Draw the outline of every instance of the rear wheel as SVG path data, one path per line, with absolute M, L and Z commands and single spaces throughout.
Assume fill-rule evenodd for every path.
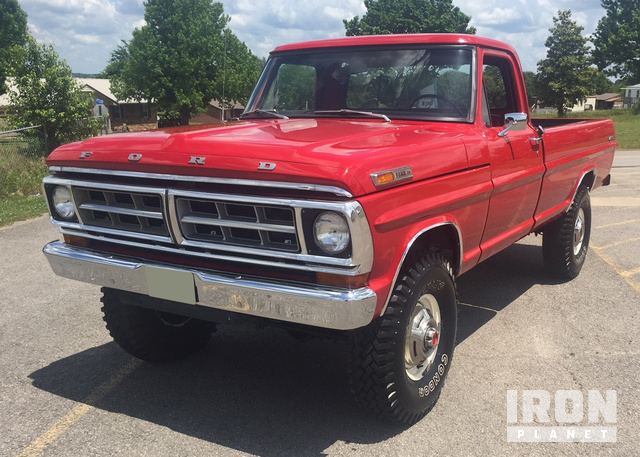
M 354 334 L 351 353 L 350 370 L 351 389 L 355 399 L 378 415 L 393 421 L 409 425 L 414 423 L 427 414 L 437 401 L 450 365 L 455 344 L 457 303 L 454 279 L 448 261 L 438 254 L 430 254 L 416 262 L 399 278 L 384 315 L 367 327 Z
M 146 361 L 161 362 L 181 359 L 203 348 L 208 342 L 216 324 L 188 317 L 159 311 L 139 306 L 140 302 L 148 298 L 143 295 L 129 293 L 103 287 L 102 309 L 106 326 L 115 342 L 131 355 Z
M 543 255 L 545 267 L 549 273 L 558 278 L 568 280 L 575 278 L 579 273 L 585 261 L 590 239 L 591 221 L 591 209 L 588 188 L 584 185 L 578 191 L 568 211 L 559 219 L 546 226 L 543 231 Z

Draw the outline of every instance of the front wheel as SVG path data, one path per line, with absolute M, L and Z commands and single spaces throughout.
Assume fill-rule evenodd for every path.
M 457 310 L 455 283 L 449 262 L 443 257 L 436 253 L 428 255 L 411 265 L 399 279 L 384 314 L 369 326 L 355 333 L 352 342 L 350 369 L 351 388 L 355 399 L 381 417 L 407 425 L 415 423 L 427 414 L 435 404 L 441 391 L 450 366 L 455 345 Z
M 167 313 L 140 306 L 144 300 L 149 298 L 142 295 L 119 291 L 103 287 L 102 309 L 107 328 L 115 342 L 127 352 L 137 358 L 153 362 L 163 362 L 181 359 L 203 348 L 208 343 L 216 324 L 189 317 Z
M 568 211 L 559 219 L 546 226 L 543 231 L 543 257 L 545 268 L 551 275 L 564 280 L 571 280 L 578 275 L 585 261 L 590 239 L 591 221 L 591 211 L 589 193 L 589 189 L 583 185 L 578 191 Z

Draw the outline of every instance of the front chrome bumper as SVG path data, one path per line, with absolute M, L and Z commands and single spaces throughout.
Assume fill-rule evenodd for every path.
M 170 266 L 138 260 L 123 258 L 69 245 L 55 240 L 42 249 L 54 272 L 59 276 L 108 287 L 147 295 L 163 299 L 278 320 L 334 329 L 345 330 L 359 328 L 371 322 L 375 311 L 377 299 L 376 293 L 368 287 L 351 290 L 326 289 L 308 286 L 281 284 L 273 282 L 203 272 L 187 268 Z

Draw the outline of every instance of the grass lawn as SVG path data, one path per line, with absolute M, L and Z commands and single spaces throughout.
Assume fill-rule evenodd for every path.
M 13 222 L 30 218 L 46 212 L 46 205 L 43 198 L 40 194 L 42 178 L 47 174 L 47 168 L 39 148 L 31 142 L 25 141 L 18 141 L 14 138 L 0 137 L 0 226 L 9 224 Z
M 0 226 L 7 225 L 17 221 L 28 219 L 45 213 L 47 209 L 45 201 L 42 195 L 31 195 L 27 196 L 19 195 L 8 196 L 0 197 Z
M 567 117 L 578 118 L 610 118 L 615 122 L 616 136 L 619 145 L 619 149 L 640 149 L 640 115 L 635 115 L 629 110 L 615 109 L 617 110 L 603 110 L 568 113 Z M 533 117 L 555 117 L 550 114 L 535 116 Z

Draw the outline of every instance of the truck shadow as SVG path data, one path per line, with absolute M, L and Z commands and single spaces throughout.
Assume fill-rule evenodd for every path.
M 348 444 L 377 443 L 403 432 L 404 428 L 378 421 L 356 406 L 350 398 L 347 377 L 347 345 L 340 341 L 313 339 L 300 343 L 281 330 L 269 328 L 259 332 L 243 329 L 234 331 L 222 327 L 206 350 L 182 362 L 167 365 L 141 364 L 101 399 L 91 394 L 131 359 L 113 343 L 91 348 L 54 362 L 29 375 L 35 387 L 62 397 L 163 426 L 180 433 L 236 450 L 263 456 L 286 455 L 321 455 L 339 440 Z M 463 341 L 542 278 L 538 246 L 516 245 L 460 279 L 460 324 L 459 341 Z
M 490 320 L 498 313 L 521 296 L 534 285 L 552 285 L 561 283 L 548 276 L 543 267 L 542 252 L 541 246 L 530 244 L 518 243 L 503 251 L 479 265 L 458 279 L 459 305 L 459 314 L 457 339 L 458 345 Z

